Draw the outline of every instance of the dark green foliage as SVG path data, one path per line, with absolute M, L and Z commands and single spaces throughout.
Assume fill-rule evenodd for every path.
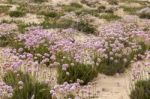
M 98 12 L 100 13 L 101 12 L 105 12 L 106 8 L 106 7 L 102 5 L 98 7 Z
M 19 81 L 21 81 L 25 83 L 29 83 L 27 82 L 31 81 L 31 79 L 29 75 L 27 74 L 22 73 L 24 72 L 19 71 L 16 73 L 15 73 L 12 71 L 8 71 L 3 78 L 3 81 L 7 84 L 13 87 L 16 87 L 17 86 Z M 17 78 L 17 73 L 19 75 Z
M 0 38 L 0 47 L 4 47 L 8 45 L 9 42 L 7 38 L 3 36 L 1 37 Z
M 48 17 L 53 18 L 58 18 L 62 16 L 64 14 L 61 12 L 53 12 L 55 11 L 49 12 L 43 12 L 45 11 L 41 12 L 38 14 L 43 15 L 47 18 L 50 18 Z
M 88 14 L 98 17 L 99 15 L 100 10 L 94 9 L 82 9 L 74 12 L 78 15 L 84 15 Z
M 59 83 L 61 84 L 67 81 L 68 82 L 70 83 L 78 81 L 76 80 L 78 79 L 83 80 L 83 83 L 80 84 L 86 84 L 92 80 L 97 76 L 97 70 L 91 66 L 89 65 L 81 64 L 77 63 L 77 64 L 74 65 L 76 66 L 69 66 L 69 69 L 68 67 L 67 72 L 69 72 L 69 75 L 66 74 L 66 71 L 63 71 L 61 67 L 58 68 L 58 79 L 57 77 L 58 83 Z
M 145 14 L 147 13 L 143 13 L 139 15 L 141 19 L 142 18 L 145 18 L 150 19 L 150 13 L 148 14 L 149 13 Z
M 118 5 L 119 1 L 117 0 L 108 0 L 109 4 L 114 5 Z
M 58 14 L 55 12 L 51 12 L 43 14 L 47 17 L 52 17 L 53 18 L 58 17 Z
M 57 56 L 57 61 L 59 61 L 61 65 L 65 63 L 69 64 L 69 66 L 66 71 L 62 70 L 62 68 L 60 65 L 58 68 L 58 72 L 57 70 L 58 75 L 57 80 L 59 84 L 61 84 L 65 82 L 71 83 L 76 82 L 77 82 L 77 79 L 79 79 L 83 81 L 83 82 L 80 83 L 83 85 L 84 85 L 91 81 L 92 80 L 96 77 L 97 77 L 98 73 L 98 72 L 95 67 L 90 66 L 92 65 L 83 64 L 75 62 L 72 60 L 68 60 L 68 58 L 64 59 L 64 61 L 61 61 L 62 57 L 65 56 L 67 57 L 67 55 L 62 53 L 59 53 Z M 71 66 L 71 63 L 74 63 L 74 66 Z M 66 72 L 69 72 L 69 75 L 66 74 Z
M 82 9 L 82 5 L 81 5 L 77 3 L 72 3 L 69 5 L 64 5 L 63 4 L 62 9 L 67 12 L 75 11 L 81 9 Z
M 130 98 L 133 99 L 150 99 L 150 79 L 146 80 L 141 80 L 135 83 L 135 88 L 131 91 Z
M 72 20 L 66 20 L 68 19 L 63 20 L 51 19 L 49 20 L 47 17 L 44 22 L 41 24 L 44 29 L 53 28 L 67 28 L 72 26 L 73 22 Z
M 98 68 L 99 72 L 103 73 L 107 75 L 113 75 L 117 73 L 123 73 L 125 71 L 126 65 L 121 63 L 122 62 L 116 63 L 112 61 L 106 60 L 105 59 L 102 63 L 101 62 L 99 67 L 98 65 Z
M 9 14 L 11 17 L 22 17 L 26 15 L 26 13 L 21 11 L 10 11 Z
M 2 13 L 6 13 L 10 10 L 8 9 L 12 6 L 0 6 L 0 14 Z
M 7 84 L 12 86 L 14 90 L 13 95 L 14 96 L 10 99 L 31 99 L 31 96 L 32 98 L 34 94 L 34 99 L 52 99 L 52 98 L 49 92 L 50 92 L 50 89 L 47 84 L 41 83 L 33 79 L 32 79 L 30 75 L 22 72 L 20 71 L 15 72 L 9 71 L 8 71 L 3 78 L 3 79 L 5 82 Z M 23 86 L 22 89 L 18 88 L 21 86 L 18 84 L 19 81 L 22 81 L 23 83 L 23 85 L 20 85 Z
M 14 39 L 13 40 L 14 35 L 8 34 L 9 35 L 4 35 L 0 37 L 0 47 L 5 47 L 12 44 Z
M 137 11 L 141 9 L 141 7 L 128 7 L 124 6 L 121 8 L 125 9 L 123 10 L 130 14 L 136 14 Z
M 99 18 L 102 18 L 108 20 L 106 21 L 111 21 L 120 19 L 122 18 L 118 16 L 111 13 L 107 13 L 109 14 L 100 15 Z
M 33 2 L 38 3 L 47 2 L 49 0 L 32 0 Z
M 96 31 L 96 29 L 93 25 L 89 24 L 90 23 L 82 20 L 80 22 L 76 22 L 74 25 L 74 28 L 80 31 L 87 33 L 95 33 Z
M 24 33 L 26 31 L 26 27 L 29 25 L 26 25 L 26 24 L 22 22 L 22 23 L 17 24 L 18 28 L 18 31 L 22 33 Z

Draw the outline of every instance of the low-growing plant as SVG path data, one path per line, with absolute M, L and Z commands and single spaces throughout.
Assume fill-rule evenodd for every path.
M 20 7 L 17 7 L 17 11 L 20 11 L 26 13 L 28 12 L 28 7 L 27 9 L 28 5 L 26 3 L 22 3 L 18 6 Z
M 150 19 L 150 13 L 143 13 L 138 16 L 141 18 L 145 18 Z
M 109 14 L 104 14 L 99 16 L 99 18 L 106 19 L 107 21 L 111 21 L 120 19 L 122 18 L 118 16 L 111 13 L 107 13 Z
M 38 3 L 47 2 L 49 0 L 32 0 L 33 2 Z
M 61 12 L 57 12 L 51 11 L 53 12 L 41 12 L 38 14 L 43 15 L 48 18 L 50 17 L 51 18 L 58 18 L 64 14 Z
M 9 14 L 11 17 L 22 17 L 26 15 L 26 13 L 21 11 L 10 11 Z
M 62 9 L 67 12 L 75 11 L 81 9 L 82 9 L 82 5 L 77 3 L 72 3 L 69 5 L 64 5 L 63 4 Z
M 16 35 L 10 34 L 6 34 L 8 35 L 4 35 L 0 36 L 0 47 L 5 47 L 11 45 L 13 43 L 14 37 Z
M 113 75 L 117 73 L 123 73 L 127 67 L 129 67 L 131 62 L 135 57 L 135 55 L 142 54 L 144 54 L 147 49 L 148 49 L 146 45 L 145 46 L 144 42 L 141 42 L 137 44 L 142 48 L 136 49 L 138 50 L 133 50 L 129 53 L 125 55 L 124 53 L 123 55 L 123 50 L 119 50 L 118 52 L 115 52 L 115 54 L 113 54 L 112 49 L 113 48 L 109 46 L 106 51 L 105 54 L 106 52 L 106 59 L 104 56 L 101 60 L 101 62 L 97 68 L 99 71 L 99 72 L 103 73 L 107 75 Z M 131 45 L 127 44 L 124 44 L 124 46 L 128 47 Z M 97 61 L 97 58 L 95 58 L 95 61 Z
M 70 83 L 77 82 L 77 79 L 80 79 L 81 80 L 81 84 L 84 84 L 82 85 L 86 84 L 92 80 L 96 77 L 98 72 L 97 71 L 95 68 L 89 65 L 81 64 L 77 63 L 73 66 L 69 66 L 66 71 L 62 70 L 62 68 L 59 68 L 58 71 L 58 75 L 57 79 L 58 83 L 63 84 L 61 83 L 68 82 Z
M 74 28 L 80 31 L 87 33 L 95 33 L 96 32 L 96 28 L 88 22 L 87 22 L 83 20 L 79 21 L 81 22 L 77 22 L 74 24 Z
M 106 59 L 102 60 L 102 62 L 100 64 L 97 69 L 100 70 L 98 71 L 107 75 L 113 75 L 117 73 L 123 73 L 128 65 L 124 63 L 124 62 L 119 60 L 119 62 L 117 63 L 113 61 L 115 60 L 111 60 L 107 59 L 105 60 Z M 129 60 L 128 63 L 130 62 Z
M 22 22 L 17 24 L 18 28 L 18 31 L 22 33 L 24 33 L 26 30 L 26 28 L 28 25 Z
M 12 6 L 0 6 L 0 14 L 3 13 L 7 14 L 6 13 L 10 10 L 8 9 Z
M 58 69 L 58 75 L 57 80 L 59 84 L 63 84 L 65 82 L 71 83 L 78 82 L 78 78 L 81 81 L 80 84 L 84 85 L 91 81 L 92 80 L 96 77 L 97 77 L 98 72 L 95 67 L 93 67 L 90 65 L 83 64 L 71 61 L 66 58 L 62 63 L 61 60 L 63 56 L 64 58 L 64 55 L 62 54 L 58 54 L 57 59 L 58 62 L 60 58 L 60 64 L 61 62 L 62 66 L 59 66 Z M 63 64 L 64 65 L 68 65 L 68 66 L 65 71 Z M 67 64 L 64 64 L 65 63 Z
M 130 14 L 136 14 L 137 11 L 141 9 L 141 7 L 128 7 L 124 6 L 121 8 L 125 9 L 123 10 Z
M 46 18 L 44 22 L 41 24 L 43 28 L 47 29 L 48 28 L 64 28 L 64 29 L 72 26 L 73 22 L 72 20 L 67 19 L 63 20 L 51 19 L 49 21 L 49 18 Z
M 41 83 L 33 79 L 29 74 L 21 72 L 22 71 L 12 72 L 14 71 L 9 71 L 4 75 L 3 79 L 5 83 L 12 86 L 14 90 L 13 93 L 13 97 L 12 95 L 11 99 L 32 99 L 30 98 L 39 99 L 52 99 L 51 95 L 50 94 L 50 89 L 48 85 L 43 83 Z
M 130 98 L 133 99 L 150 99 L 150 79 L 146 79 L 148 80 L 141 80 L 136 82 L 135 84 L 135 88 L 133 88 L 130 94 Z
M 98 17 L 99 15 L 100 10 L 94 9 L 80 9 L 82 10 L 78 10 L 74 12 L 78 15 L 84 15 L 88 14 Z
M 118 5 L 119 1 L 117 0 L 108 0 L 108 3 L 112 5 Z

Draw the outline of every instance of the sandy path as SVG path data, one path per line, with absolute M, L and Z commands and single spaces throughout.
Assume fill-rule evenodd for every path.
M 116 76 L 108 76 L 100 74 L 99 74 L 94 83 L 97 83 L 93 86 L 92 84 L 93 87 L 92 88 L 91 92 L 93 90 L 97 97 L 93 98 L 96 99 L 129 99 L 128 95 L 129 91 L 129 80 L 128 76 L 129 78 L 128 74 L 124 74 Z M 93 89 L 94 88 L 95 86 L 95 89 Z

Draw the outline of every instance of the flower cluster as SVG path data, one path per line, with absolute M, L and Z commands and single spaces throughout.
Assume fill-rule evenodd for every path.
M 13 88 L 10 86 L 9 86 L 3 82 L 0 82 L 0 98 L 11 98 L 13 95 Z

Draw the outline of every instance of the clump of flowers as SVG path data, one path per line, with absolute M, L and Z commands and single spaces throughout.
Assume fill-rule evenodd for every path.
M 6 98 L 11 98 L 13 95 L 13 90 L 12 86 L 10 86 L 3 82 L 0 82 L 0 97 L 1 99 Z
M 21 72 L 22 71 L 9 71 L 4 75 L 3 79 L 6 84 L 7 82 L 7 84 L 12 86 L 14 90 L 13 92 L 13 96 L 12 94 L 11 99 L 18 99 L 22 98 L 26 99 L 29 98 L 33 99 L 31 98 L 42 99 L 52 99 L 51 97 L 50 90 L 49 86 L 46 84 L 45 83 L 41 83 L 33 79 L 29 74 Z

